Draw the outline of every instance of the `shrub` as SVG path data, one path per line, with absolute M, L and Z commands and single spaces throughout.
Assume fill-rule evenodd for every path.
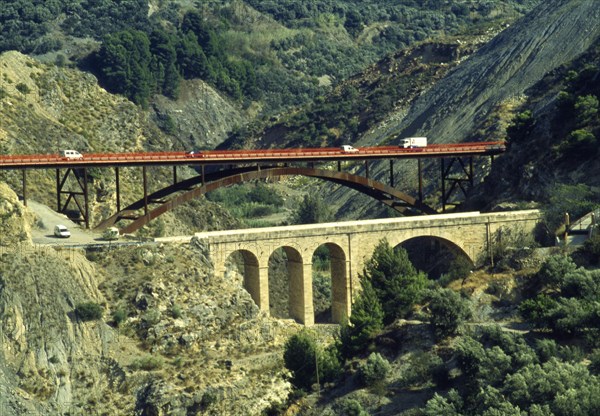
M 318 367 L 320 376 L 320 380 L 319 380 L 321 384 L 334 381 L 339 378 L 339 377 L 342 372 L 341 360 L 340 360 L 338 348 L 334 345 L 326 349 L 320 354 L 317 349 L 318 357 Z
M 317 357 L 316 344 L 314 339 L 305 329 L 288 339 L 284 347 L 284 360 L 286 368 L 292 372 L 292 384 L 298 388 L 308 390 L 316 381 L 316 371 Z
M 176 319 L 178 319 L 182 317 L 183 316 L 183 312 L 181 306 L 178 304 L 173 304 L 173 306 L 171 308 L 171 316 Z
M 591 264 L 600 264 L 600 228 L 596 228 L 596 234 L 589 239 L 585 241 L 582 247 L 577 250 L 579 254 L 583 255 Z
M 589 357 L 590 363 L 588 368 L 591 374 L 593 374 L 597 376 L 600 375 L 600 349 L 594 349 L 590 355 Z
M 134 370 L 138 370 L 151 371 L 156 370 L 162 367 L 163 361 L 161 357 L 155 356 L 149 354 L 140 358 L 134 359 L 130 366 Z
M 308 194 L 303 198 L 294 214 L 294 223 L 299 224 L 306 224 L 327 222 L 333 219 L 333 214 L 329 206 L 325 204 L 323 200 L 317 195 Z
M 371 386 L 378 382 L 383 382 L 391 370 L 390 362 L 378 353 L 374 352 L 369 355 L 367 360 L 359 368 L 358 373 L 359 381 L 366 386 Z
M 448 370 L 440 357 L 430 352 L 416 352 L 410 355 L 409 367 L 403 373 L 402 381 L 405 386 L 421 386 L 430 383 L 432 380 L 441 385 L 448 382 Z
M 361 404 L 358 400 L 354 399 L 342 399 L 335 407 L 336 413 L 337 415 L 352 416 L 369 416 L 369 413 L 365 411 Z
M 536 341 L 535 348 L 540 361 L 543 362 L 547 362 L 552 358 L 558 356 L 558 347 L 555 341 L 550 339 L 540 339 Z
M 92 302 L 86 302 L 84 303 L 77 304 L 74 311 L 77 318 L 82 321 L 87 321 L 98 320 L 102 319 L 103 314 L 103 310 L 102 306 L 96 303 Z
M 25 84 L 23 83 L 18 83 L 15 88 L 20 92 L 23 94 L 27 94 L 31 92 L 30 88 Z
M 113 312 L 112 317 L 114 322 L 116 326 L 120 326 L 121 323 L 127 318 L 127 314 L 125 310 L 121 309 L 117 309 L 117 310 Z
M 468 277 L 471 272 L 473 265 L 469 259 L 464 256 L 457 256 L 451 263 L 447 273 L 442 276 L 439 281 L 440 285 L 447 286 L 450 282 Z
M 536 275 L 536 277 L 544 287 L 553 288 L 558 288 L 563 283 L 565 276 L 571 272 L 576 270 L 576 266 L 570 258 L 562 255 L 559 255 L 550 257 L 546 260 Z
M 471 317 L 471 312 L 469 302 L 458 294 L 450 289 L 438 289 L 432 293 L 430 304 L 431 316 L 430 321 L 436 336 L 441 339 L 450 336 L 455 335 L 464 321 Z

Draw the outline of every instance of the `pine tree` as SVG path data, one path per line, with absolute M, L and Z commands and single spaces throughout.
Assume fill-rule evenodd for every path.
M 382 240 L 375 249 L 371 258 L 365 265 L 364 274 L 371 282 L 383 309 L 385 315 L 384 320 L 385 324 L 393 322 L 395 319 L 407 316 L 411 311 L 414 304 L 421 301 L 424 292 L 428 285 L 428 280 L 425 274 L 416 270 L 410 261 L 406 250 L 401 248 L 393 249 L 386 240 Z
M 352 313 L 347 324 L 342 325 L 341 332 L 341 346 L 342 354 L 347 358 L 355 355 L 367 349 L 373 339 L 383 328 L 383 322 L 384 314 L 374 289 L 370 281 L 363 276 L 361 280 L 362 291 L 361 292 L 352 306 Z

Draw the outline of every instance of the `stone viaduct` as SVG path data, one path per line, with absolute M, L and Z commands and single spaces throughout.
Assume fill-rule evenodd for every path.
M 225 273 L 227 263 L 235 252 L 243 259 L 244 286 L 261 310 L 269 312 L 269 257 L 280 247 L 286 253 L 289 284 L 289 311 L 291 317 L 306 325 L 314 325 L 312 270 L 312 257 L 316 249 L 324 244 L 329 249 L 332 281 L 332 321 L 337 322 L 350 315 L 352 300 L 360 286 L 358 276 L 363 269 L 366 260 L 370 258 L 377 244 L 384 238 L 394 247 L 415 237 L 428 237 L 445 245 L 457 254 L 467 256 L 474 265 L 480 265 L 498 242 L 498 235 L 532 234 L 541 216 L 537 210 L 485 213 L 476 212 L 409 217 L 304 225 L 198 233 L 194 236 L 207 245 L 216 273 Z

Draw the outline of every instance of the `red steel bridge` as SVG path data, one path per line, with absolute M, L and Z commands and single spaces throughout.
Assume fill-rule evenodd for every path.
M 96 226 L 101 229 L 118 223 L 123 233 L 133 232 L 158 216 L 190 200 L 220 187 L 255 179 L 297 175 L 316 177 L 346 186 L 364 193 L 401 212 L 410 210 L 428 214 L 436 212 L 423 203 L 421 160 L 427 158 L 439 158 L 441 162 L 442 190 L 442 205 L 444 209 L 452 193 L 459 189 L 466 194 L 467 188 L 473 185 L 473 156 L 493 156 L 506 152 L 505 142 L 475 142 L 454 144 L 433 144 L 418 148 L 404 148 L 395 146 L 362 147 L 357 149 L 327 148 L 267 149 L 251 150 L 219 150 L 192 152 L 87 153 L 77 157 L 65 157 L 55 154 L 0 155 L 0 170 L 22 170 L 23 201 L 27 204 L 27 188 L 26 171 L 32 169 L 56 169 L 56 191 L 58 212 L 66 212 L 70 203 L 74 202 L 81 216 L 81 220 L 89 229 L 88 168 L 113 168 L 115 172 L 116 194 L 116 213 Z M 393 162 L 397 159 L 417 159 L 419 172 L 419 196 L 415 198 L 394 188 Z M 119 168 L 137 166 L 142 168 L 143 197 L 126 207 L 121 207 Z M 173 166 L 173 184 L 152 193 L 148 190 L 146 169 L 150 166 Z M 369 177 L 369 161 L 389 159 L 390 172 L 389 183 L 385 184 Z M 181 165 L 197 167 L 198 176 L 179 181 L 176 167 Z M 349 173 L 342 170 L 342 163 L 347 161 L 364 163 L 364 176 Z M 314 167 L 321 162 L 337 162 L 337 171 Z M 74 176 L 79 189 L 75 191 L 67 190 L 66 182 L 70 175 Z M 66 201 L 61 200 L 66 194 Z M 456 176 L 457 169 L 461 175 Z

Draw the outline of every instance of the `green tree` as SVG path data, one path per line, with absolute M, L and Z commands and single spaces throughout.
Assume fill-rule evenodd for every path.
M 150 42 L 150 49 L 152 54 L 151 67 L 157 88 L 157 92 L 173 98 L 177 98 L 179 89 L 180 76 L 177 67 L 177 54 L 175 46 L 177 39 L 161 29 L 154 29 L 149 36 Z
M 326 222 L 333 219 L 333 215 L 330 209 L 319 196 L 311 194 L 306 194 L 294 214 L 294 222 L 298 224 L 306 224 Z
M 390 362 L 380 354 L 376 352 L 370 354 L 365 363 L 360 366 L 358 372 L 358 377 L 365 386 L 371 386 L 379 382 L 384 382 L 391 369 Z
M 384 314 L 375 291 L 369 280 L 363 276 L 361 279 L 362 290 L 352 306 L 352 313 L 347 323 L 343 324 L 340 330 L 341 345 L 340 348 L 343 355 L 347 358 L 351 357 L 367 349 L 376 335 L 380 333 L 383 328 L 383 320 Z
M 529 135 L 533 129 L 535 122 L 531 110 L 527 110 L 517 114 L 513 119 L 511 125 L 507 129 L 507 134 L 511 142 L 518 142 L 526 139 Z
M 292 372 L 292 384 L 298 388 L 308 391 L 316 381 L 317 367 L 317 349 L 315 340 L 307 330 L 303 330 L 288 339 L 284 347 L 284 360 L 286 368 Z
M 599 102 L 597 97 L 593 95 L 584 95 L 586 96 L 581 96 L 576 99 L 574 107 L 575 108 L 577 121 L 579 126 L 584 126 L 592 122 L 598 115 L 599 106 Z
M 199 44 L 195 34 L 191 32 L 187 32 L 182 34 L 177 45 L 177 60 L 184 78 L 188 79 L 195 78 L 207 79 L 209 73 L 208 66 L 208 60 L 202 48 Z
M 109 35 L 105 37 L 98 55 L 98 60 L 103 81 L 110 90 L 124 95 L 137 104 L 147 107 L 153 84 L 152 75 L 150 71 L 151 56 L 149 39 L 143 31 L 128 30 Z
M 393 249 L 384 238 L 376 247 L 371 258 L 365 263 L 364 275 L 366 279 L 370 280 L 384 311 L 384 323 L 389 323 L 398 318 L 406 317 L 411 312 L 414 305 L 422 300 L 423 294 L 429 283 L 425 274 L 417 271 L 409 260 L 407 252 L 403 248 Z

